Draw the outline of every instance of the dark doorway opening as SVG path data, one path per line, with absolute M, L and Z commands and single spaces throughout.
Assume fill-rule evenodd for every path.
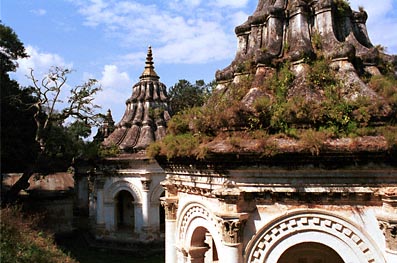
M 277 263 L 344 263 L 344 262 L 337 252 L 325 245 L 319 243 L 309 242 L 298 244 L 290 248 L 282 254 Z

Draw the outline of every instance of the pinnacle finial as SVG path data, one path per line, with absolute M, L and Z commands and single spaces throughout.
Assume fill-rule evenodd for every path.
M 152 52 L 152 48 L 149 44 L 146 60 L 145 65 L 145 69 L 140 78 L 142 79 L 146 78 L 149 79 L 153 79 L 158 80 L 159 78 L 156 72 L 155 72 L 153 64 L 154 64 L 153 59 Z

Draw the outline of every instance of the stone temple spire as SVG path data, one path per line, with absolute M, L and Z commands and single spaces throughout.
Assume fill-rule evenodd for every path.
M 132 87 L 132 96 L 126 102 L 126 110 L 120 122 L 115 126 L 115 130 L 104 140 L 103 145 L 108 147 L 113 146 L 118 146 L 122 151 L 129 152 L 135 152 L 143 150 L 151 143 L 164 137 L 166 130 L 166 124 L 170 117 L 168 103 L 168 98 L 165 85 L 159 81 L 160 78 L 155 71 L 153 64 L 152 48 L 149 46 L 145 64 L 145 69 L 140 77 L 140 81 Z
M 145 69 L 140 77 L 141 80 L 159 80 L 159 77 L 155 71 L 154 68 L 153 63 L 154 65 L 152 54 L 152 49 L 150 45 L 148 48 L 148 53 L 147 53 Z

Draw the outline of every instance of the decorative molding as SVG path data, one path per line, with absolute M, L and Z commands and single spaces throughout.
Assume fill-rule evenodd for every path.
M 150 187 L 152 180 L 145 178 L 141 178 L 142 188 L 143 186 L 143 191 L 148 192 L 150 189 Z
M 241 243 L 243 241 L 243 237 L 244 229 L 246 221 L 246 218 L 242 219 L 238 218 L 221 218 L 220 222 L 221 224 L 222 234 L 223 240 L 226 245 L 233 245 Z
M 221 237 L 221 229 L 222 229 L 218 218 L 217 218 L 209 211 L 203 206 L 199 204 L 191 204 L 187 209 L 186 211 L 183 211 L 183 214 L 180 214 L 179 217 L 180 220 L 178 226 L 178 230 L 179 240 L 186 242 L 186 236 L 188 228 L 192 221 L 196 219 L 197 218 L 202 218 L 208 222 L 208 225 L 203 227 L 207 228 L 211 225 L 213 229 L 217 229 L 218 231 L 217 235 L 218 233 Z
M 151 192 L 150 196 L 150 200 L 151 204 L 159 204 L 160 202 L 160 198 L 161 196 L 165 191 L 164 187 L 160 184 L 157 184 L 153 189 Z
M 176 220 L 177 216 L 178 206 L 178 199 L 174 198 L 167 198 L 163 197 L 165 198 L 161 198 L 161 205 L 164 207 L 167 221 L 168 220 Z
M 220 215 L 216 215 L 212 213 L 200 204 L 192 204 L 184 213 L 178 216 L 180 220 L 178 226 L 178 235 L 179 240 L 190 242 L 186 238 L 187 231 L 193 220 L 199 218 L 203 218 L 208 224 L 202 226 L 208 230 L 212 229 L 216 230 L 216 233 L 210 233 L 213 234 L 218 234 L 220 239 L 221 237 L 223 245 L 232 246 L 237 245 L 241 243 L 243 239 L 243 233 L 246 221 L 248 217 L 248 213 L 234 214 Z
M 333 215 L 315 211 L 298 211 L 269 223 L 266 227 L 259 231 L 249 246 L 247 256 L 246 262 L 253 263 L 265 262 L 274 248 L 278 244 L 283 240 L 288 239 L 289 236 L 303 232 L 321 232 L 338 238 L 346 243 L 351 248 L 361 252 L 363 257 L 367 259 L 365 262 L 371 263 L 380 262 L 378 258 L 384 258 L 378 255 L 378 251 L 369 239 L 364 236 L 356 227 L 344 220 Z
M 397 218 L 391 219 L 393 218 L 382 218 L 378 217 L 379 226 L 385 237 L 386 247 L 386 248 L 394 253 L 397 253 Z
M 119 192 L 123 190 L 130 192 L 134 199 L 135 203 L 141 203 L 142 201 L 142 196 L 141 192 L 137 186 L 130 182 L 123 180 L 116 182 L 112 184 L 104 191 L 105 195 L 105 202 L 113 202 L 114 199 Z

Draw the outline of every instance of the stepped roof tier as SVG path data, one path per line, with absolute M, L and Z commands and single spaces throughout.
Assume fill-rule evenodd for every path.
M 140 81 L 132 87 L 132 96 L 126 102 L 126 110 L 120 122 L 115 127 L 113 132 L 104 140 L 103 145 L 108 147 L 116 145 L 122 150 L 128 152 L 135 152 L 145 149 L 151 143 L 164 137 L 166 130 L 166 123 L 170 118 L 168 107 L 168 98 L 165 85 L 159 81 L 160 78 L 154 70 L 152 50 L 149 46 L 146 61 L 145 69 L 140 77 Z
M 281 154 L 309 153 L 316 156 L 326 152 L 351 153 L 384 152 L 395 155 L 397 144 L 397 57 L 386 54 L 380 46 L 373 46 L 368 36 L 366 26 L 367 14 L 362 7 L 359 11 L 353 11 L 346 0 L 259 0 L 255 12 L 241 25 L 237 26 L 235 30 L 238 40 L 236 56 L 229 66 L 216 72 L 217 87 L 205 105 L 199 110 L 195 109 L 171 120 L 169 127 L 172 139 L 161 142 L 153 155 L 167 155 L 167 159 L 178 157 L 205 158 L 212 155 L 255 153 L 264 158 Z
M 319 55 L 320 51 L 322 56 L 332 60 L 345 59 L 351 62 L 358 59 L 368 68 L 365 68 L 375 74 L 379 72 L 374 66 L 379 63 L 381 54 L 378 49 L 373 46 L 368 36 L 366 25 L 368 15 L 361 7 L 359 11 L 353 11 L 346 0 L 278 0 L 274 1 L 264 0 L 259 0 L 258 5 L 253 15 L 244 23 L 236 27 L 235 31 L 238 39 L 238 49 L 234 60 L 227 68 L 217 71 L 216 76 L 217 81 L 233 79 L 234 75 L 246 71 L 248 62 L 254 65 L 272 65 L 276 59 L 281 59 L 296 62 L 306 59 L 312 59 Z
M 95 141 L 101 142 L 106 138 L 113 132 L 115 127 L 114 125 L 115 123 L 112 116 L 111 111 L 112 110 L 108 109 L 107 113 L 104 117 L 104 119 L 103 124 L 99 128 L 97 133 L 94 138 Z

